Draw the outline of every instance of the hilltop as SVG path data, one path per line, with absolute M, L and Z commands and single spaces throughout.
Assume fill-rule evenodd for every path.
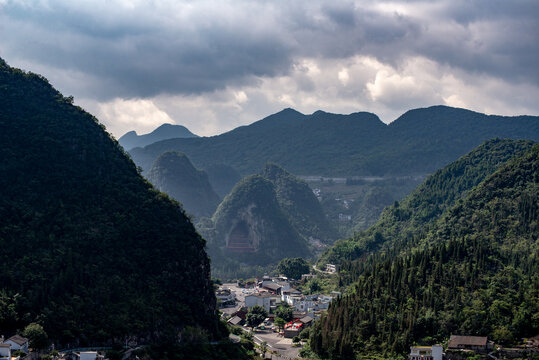
M 195 168 L 185 154 L 174 152 L 165 152 L 156 160 L 147 176 L 148 180 L 158 189 L 164 192 L 182 204 L 184 210 L 198 218 L 211 216 L 218 206 L 220 199 L 211 186 L 208 179 L 208 175 L 203 171 Z
M 177 138 L 193 138 L 199 136 L 194 134 L 185 127 L 181 125 L 164 124 L 147 134 L 139 135 L 134 131 L 130 131 L 119 138 L 118 141 L 126 151 L 136 147 L 143 147 L 156 142 L 163 140 Z
M 124 344 L 128 338 L 135 338 L 141 343 L 176 342 L 184 331 L 196 332 L 211 340 L 221 336 L 210 272 L 210 264 L 204 248 L 206 243 L 197 233 L 177 202 L 157 191 L 140 176 L 135 165 L 115 140 L 111 138 L 97 119 L 72 103 L 73 99 L 65 97 L 53 88 L 44 77 L 12 68 L 0 59 L 0 155 L 2 159 L 0 182 L 0 265 L 0 333 L 9 334 L 23 328 L 30 322 L 39 322 L 57 347 L 102 346 L 118 343 Z
M 174 139 L 161 141 L 142 148 L 137 148 L 130 151 L 134 161 L 146 171 L 160 154 L 168 150 L 185 152 L 197 167 L 203 168 L 216 163 L 232 166 L 242 174 L 251 174 L 257 171 L 268 161 L 277 163 L 296 175 L 357 176 L 387 176 L 428 174 L 450 163 L 487 140 L 495 137 L 504 138 L 539 140 L 539 116 L 518 116 L 510 117 L 487 115 L 467 110 L 442 106 L 434 106 L 429 108 L 410 110 L 388 125 L 384 124 L 375 114 L 363 112 L 341 115 L 318 111 L 310 115 L 304 115 L 292 109 L 286 109 L 247 126 L 243 126 L 221 135 L 206 138 Z

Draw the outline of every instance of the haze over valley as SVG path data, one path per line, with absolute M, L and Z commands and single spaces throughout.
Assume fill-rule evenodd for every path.
M 0 0 L 0 267 L 0 360 L 250 360 L 273 359 L 349 360 L 530 360 L 539 358 L 539 76 L 538 67 L 539 3 L 535 1 L 321 1 L 267 2 L 255 0 L 151 1 L 124 0 L 71 2 L 63 0 L 29 1 Z

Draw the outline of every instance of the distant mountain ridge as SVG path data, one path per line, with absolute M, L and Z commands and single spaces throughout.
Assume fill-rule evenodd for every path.
M 177 138 L 193 138 L 199 136 L 194 134 L 185 127 L 181 125 L 168 124 L 164 124 L 147 134 L 139 135 L 134 131 L 128 132 L 119 138 L 118 142 L 127 150 L 137 147 L 143 147 L 156 142 L 168 139 Z
M 185 152 L 197 167 L 202 168 L 217 163 L 229 165 L 243 174 L 253 174 L 268 161 L 278 163 L 292 173 L 299 175 L 349 176 L 358 175 L 410 175 L 430 173 L 448 164 L 488 139 L 497 137 L 504 138 L 539 140 L 539 116 L 520 116 L 508 117 L 483 114 L 467 110 L 442 106 L 434 106 L 429 108 L 410 110 L 387 126 L 374 114 L 363 112 L 341 115 L 318 111 L 310 115 L 304 115 L 292 109 L 286 109 L 247 126 L 243 126 L 221 135 L 206 138 L 172 139 L 161 141 L 142 148 L 131 149 L 130 154 L 135 162 L 147 171 L 157 156 L 168 150 Z

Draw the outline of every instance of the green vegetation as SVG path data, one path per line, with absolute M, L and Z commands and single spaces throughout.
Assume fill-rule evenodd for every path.
M 219 265 L 220 259 L 227 258 L 250 264 L 266 265 L 270 263 L 274 263 L 287 256 L 304 256 L 309 254 L 309 250 L 305 241 L 292 226 L 280 207 L 272 183 L 258 175 L 253 175 L 240 181 L 219 206 L 213 217 L 214 229 L 212 235 L 208 229 L 202 232 L 209 238 L 209 250 L 212 256 L 212 260 L 216 267 Z M 255 251 L 249 252 L 234 251 L 233 246 L 234 238 L 242 243 L 238 245 Z
M 23 332 L 23 336 L 29 339 L 29 347 L 36 350 L 43 350 L 49 346 L 49 341 L 48 336 L 43 328 L 40 324 L 35 323 L 31 323 L 27 326 L 26 326 Z
M 72 98 L 65 98 L 41 76 L 8 67 L 4 61 L 0 60 L 0 171 L 0 271 L 0 334 L 20 332 L 31 323 L 40 323 L 51 342 L 61 347 L 108 345 L 133 337 L 145 343 L 177 342 L 179 333 L 188 327 L 196 328 L 210 339 L 217 339 L 226 333 L 218 324 L 215 299 L 210 278 L 210 263 L 204 250 L 205 242 L 197 233 L 177 202 L 157 191 L 142 177 L 119 145 L 92 116 L 72 104 Z
M 301 275 L 310 273 L 310 265 L 305 259 L 301 258 L 283 258 L 278 264 L 277 269 L 279 273 L 283 274 L 287 277 L 291 279 L 295 279 L 297 280 L 301 279 Z
M 265 320 L 268 315 L 266 311 L 262 306 L 258 305 L 254 305 L 254 306 L 250 308 L 246 316 L 246 324 L 253 329 L 259 325 Z
M 174 199 L 180 202 L 187 213 L 192 214 L 197 218 L 211 216 L 216 209 L 220 201 L 219 197 L 212 188 L 209 182 L 207 174 L 203 171 L 195 168 L 185 154 L 174 152 L 165 152 L 156 160 L 149 172 L 147 178 L 158 189 L 166 193 Z
M 440 106 L 408 111 L 389 125 L 382 123 L 376 115 L 368 113 L 356 113 L 348 115 L 338 115 L 318 111 L 311 115 L 304 115 L 292 109 L 287 109 L 254 123 L 214 137 L 166 140 L 152 144 L 143 149 L 139 148 L 130 151 L 134 161 L 145 170 L 149 169 L 155 159 L 165 151 L 172 150 L 186 153 L 198 168 L 202 168 L 215 163 L 230 165 L 244 175 L 254 173 L 269 161 L 278 163 L 294 174 L 331 176 L 382 175 L 414 175 L 431 173 L 453 161 L 487 140 L 497 137 L 503 138 L 539 140 L 539 122 L 537 117 L 527 116 L 510 117 L 490 116 L 466 110 Z
M 280 207 L 295 228 L 303 237 L 307 239 L 311 237 L 318 239 L 326 243 L 332 243 L 336 238 L 336 232 L 330 225 L 319 202 L 306 182 L 285 171 L 282 167 L 272 163 L 267 163 L 260 173 L 262 177 L 268 180 L 273 184 Z
M 404 199 L 385 209 L 376 225 L 346 240 L 338 241 L 322 255 L 318 262 L 321 268 L 327 263 L 339 263 L 345 260 L 353 260 L 378 250 L 402 246 L 408 242 L 417 243 L 418 239 L 424 238 L 430 227 L 441 215 L 445 211 L 466 195 L 470 190 L 512 157 L 532 147 L 533 142 L 522 140 L 518 141 L 494 139 L 485 143 L 446 167 L 439 170 L 427 178 L 425 182 Z
M 286 322 L 289 322 L 293 320 L 293 308 L 289 306 L 286 304 L 282 304 L 275 310 L 275 314 L 276 318 L 280 318 L 282 320 Z
M 376 355 L 386 357 L 407 352 L 411 344 L 442 342 L 452 333 L 487 336 L 505 344 L 539 333 L 539 145 L 494 141 L 487 144 L 433 176 L 407 200 L 407 210 L 413 204 L 413 211 L 399 214 L 402 209 L 397 204 L 390 210 L 396 218 L 412 219 L 428 226 L 413 233 L 413 237 L 405 242 L 394 242 L 386 250 L 370 253 L 357 260 L 343 262 L 340 276 L 341 285 L 351 284 L 346 295 L 332 302 L 326 316 L 312 328 L 309 348 L 323 358 L 350 359 Z M 517 151 L 518 156 L 500 165 L 501 156 L 511 147 L 526 151 Z M 490 166 L 498 168 L 491 175 L 483 176 L 482 172 L 489 172 Z M 494 162 L 476 159 L 481 154 Z M 476 187 L 468 188 L 472 182 L 480 182 Z M 421 195 L 425 195 L 421 201 L 413 202 Z

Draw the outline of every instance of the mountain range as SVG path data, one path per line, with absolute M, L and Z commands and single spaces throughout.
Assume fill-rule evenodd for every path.
M 304 115 L 292 109 L 286 109 L 247 126 L 243 126 L 217 136 L 196 138 L 163 140 L 145 147 L 129 150 L 133 160 L 147 172 L 155 159 L 165 151 L 170 150 L 184 152 L 199 169 L 215 164 L 229 165 L 244 175 L 255 173 L 268 161 L 278 163 L 292 173 L 298 175 L 348 176 L 364 175 L 386 176 L 426 174 L 431 173 L 455 160 L 486 140 L 497 137 L 502 138 L 539 140 L 539 117 L 529 116 L 518 116 L 510 117 L 487 115 L 467 110 L 442 106 L 410 110 L 388 125 L 384 123 L 374 114 L 362 112 L 345 115 L 339 115 L 318 111 L 310 115 Z

